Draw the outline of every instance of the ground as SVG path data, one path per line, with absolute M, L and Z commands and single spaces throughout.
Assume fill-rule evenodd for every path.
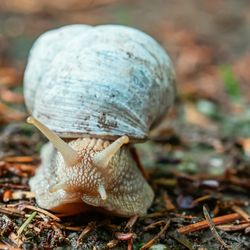
M 249 45 L 250 29 L 250 4 L 246 1 L 221 0 L 211 1 L 160 1 L 115 1 L 111 0 L 87 1 L 59 1 L 1 0 L 0 5 L 0 201 L 0 249 L 150 249 L 220 249 L 250 249 L 250 195 L 250 76 L 248 66 L 250 62 Z M 155 201 L 145 217 L 127 219 L 101 215 L 96 213 L 71 217 L 60 217 L 38 208 L 27 183 L 39 164 L 39 151 L 45 140 L 37 130 L 24 123 L 27 114 L 23 103 L 22 88 L 22 76 L 29 50 L 35 38 L 45 30 L 71 23 L 86 23 L 90 24 L 109 23 L 119 23 L 134 26 L 147 32 L 156 38 L 168 51 L 173 60 L 176 69 L 178 94 L 175 105 L 158 128 L 151 132 L 150 141 L 136 146 L 149 180 L 155 192 Z

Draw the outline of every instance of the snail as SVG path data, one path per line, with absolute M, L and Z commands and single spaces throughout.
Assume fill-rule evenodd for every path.
M 131 149 L 133 143 L 145 141 L 148 137 L 149 131 L 159 123 L 168 109 L 172 106 L 175 95 L 175 76 L 172 62 L 162 47 L 150 36 L 136 29 L 119 25 L 109 25 L 91 26 L 78 24 L 67 26 L 46 32 L 38 38 L 31 50 L 24 76 L 24 95 L 27 108 L 32 116 L 28 118 L 28 122 L 36 126 L 51 141 L 44 145 L 41 151 L 41 163 L 35 175 L 30 181 L 30 186 L 40 207 L 56 212 L 66 214 L 74 214 L 95 209 L 120 216 L 128 217 L 133 215 L 144 216 L 151 205 L 154 197 L 154 192 L 139 169 L 138 164 Z

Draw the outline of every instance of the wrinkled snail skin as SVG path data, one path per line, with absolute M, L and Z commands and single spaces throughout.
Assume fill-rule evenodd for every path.
M 28 118 L 28 122 L 33 124 L 51 141 L 43 146 L 41 153 L 41 164 L 35 175 L 30 181 L 31 190 L 35 193 L 36 201 L 40 207 L 56 212 L 67 214 L 75 214 L 96 209 L 116 215 L 128 217 L 136 214 L 142 216 L 146 214 L 153 201 L 154 195 L 153 191 L 142 175 L 131 152 L 131 143 L 147 139 L 150 130 L 158 124 L 168 109 L 172 106 L 175 95 L 175 77 L 172 63 L 167 54 L 154 39 L 142 32 L 132 28 L 118 25 L 103 25 L 94 27 L 86 25 L 70 25 L 59 29 L 46 32 L 35 42 L 30 54 L 24 78 L 24 94 L 27 107 L 33 117 Z
M 104 168 L 96 167 L 91 160 L 95 153 L 101 151 L 111 143 L 105 140 L 92 138 L 81 138 L 72 141 L 68 144 L 74 149 L 77 150 L 81 158 L 80 162 L 74 166 L 69 166 L 65 165 L 62 155 L 55 150 L 51 143 L 44 145 L 41 155 L 42 163 L 37 172 L 35 177 L 31 179 L 30 183 L 31 189 L 35 194 L 38 205 L 47 209 L 58 212 L 72 214 L 88 210 L 92 207 L 100 207 L 113 214 L 124 216 L 130 216 L 135 214 L 142 215 L 146 214 L 147 208 L 151 205 L 154 195 L 152 190 L 142 175 L 137 166 L 130 153 L 129 146 L 123 146 L 110 161 L 107 167 Z M 106 195 L 106 199 L 103 199 L 98 191 L 101 185 L 105 188 Z M 66 209 L 69 203 L 69 211 Z

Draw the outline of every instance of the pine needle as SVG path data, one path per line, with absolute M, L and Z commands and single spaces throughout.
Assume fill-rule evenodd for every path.
M 227 249 L 232 249 L 231 246 L 227 245 L 223 240 L 217 231 L 215 227 L 215 225 L 211 218 L 207 209 L 205 205 L 203 207 L 203 212 L 206 219 L 209 225 L 209 229 L 210 227 L 211 232 L 215 238 L 221 245 Z
M 18 236 L 20 236 L 24 230 L 36 215 L 37 213 L 38 212 L 33 212 L 21 226 L 18 230 L 17 233 Z

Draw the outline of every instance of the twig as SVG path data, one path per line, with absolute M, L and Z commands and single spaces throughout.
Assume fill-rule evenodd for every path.
M 81 231 L 82 228 L 81 227 L 73 226 L 63 226 L 63 230 L 64 229 L 71 231 L 76 231 L 77 232 Z
M 18 236 L 20 236 L 24 230 L 36 215 L 37 213 L 38 212 L 33 212 L 21 226 L 18 230 L 17 233 Z
M 157 221 L 153 223 L 152 223 L 149 225 L 145 227 L 144 226 L 144 231 L 149 231 L 147 230 L 152 229 L 159 225 L 163 225 L 167 222 L 164 220 L 159 220 L 161 221 Z
M 176 186 L 177 182 L 177 179 L 173 178 L 169 179 L 165 178 L 158 178 L 160 179 L 155 179 L 153 182 L 158 185 L 167 186 Z
M 206 207 L 206 205 L 204 205 L 203 208 L 203 212 L 208 224 L 209 224 L 209 229 L 210 227 L 211 232 L 215 238 L 221 245 L 227 249 L 231 249 L 231 246 L 227 245 L 221 237 L 217 231 L 215 227 L 215 225 L 212 220 Z
M 94 229 L 95 225 L 95 223 L 89 223 L 83 230 L 79 236 L 77 242 L 78 246 L 79 245 L 81 241 L 85 238 L 88 233 Z
M 146 214 L 144 218 L 152 218 L 159 217 L 163 216 L 167 214 L 166 209 L 162 210 L 152 213 L 148 214 Z
M 242 230 L 249 227 L 250 225 L 250 223 L 248 222 L 245 223 L 237 225 L 230 224 L 228 225 L 221 225 L 215 226 L 219 229 L 223 231 L 235 231 Z
M 189 220 L 191 220 L 197 217 L 194 216 L 181 214 L 179 213 L 174 213 L 174 216 Z
M 8 162 L 12 162 L 10 163 L 14 162 L 17 163 L 15 162 L 24 163 L 30 163 L 34 161 L 34 158 L 30 156 L 7 156 L 9 157 L 5 157 L 4 160 L 4 161 Z
M 211 198 L 211 195 L 206 195 L 202 196 L 194 200 L 193 200 L 192 204 L 193 206 L 198 204 L 199 203 Z
M 177 231 L 182 234 L 185 234 L 197 231 L 203 229 L 208 228 L 209 226 L 206 220 L 205 220 L 179 228 Z M 213 223 L 216 225 L 223 224 L 234 221 L 237 219 L 241 218 L 241 216 L 237 213 L 233 213 L 226 215 L 217 217 L 212 219 Z
M 176 240 L 178 242 L 190 250 L 193 250 L 194 249 L 192 243 L 183 235 L 177 233 L 177 235 L 174 234 L 170 235 L 170 236 Z
M 25 215 L 24 212 L 18 210 L 13 208 L 8 208 L 0 207 L 0 212 L 6 214 L 19 217 L 23 217 Z
M 54 220 L 58 222 L 62 221 L 61 220 L 60 218 L 51 213 L 46 210 L 30 205 L 24 205 L 24 208 L 39 212 L 46 215 Z
M 170 223 L 170 221 L 167 221 L 166 223 L 159 233 L 154 237 L 146 243 L 140 248 L 140 250 L 144 250 L 150 248 L 159 237 L 167 230 Z
M 232 205 L 232 210 L 237 213 L 243 218 L 247 221 L 250 222 L 250 215 L 242 209 L 239 207 L 235 205 L 233 207 Z
M 23 185 L 8 183 L 0 183 L 0 188 L 4 187 L 3 188 L 19 189 L 24 190 L 22 189 L 29 190 L 29 186 L 27 185 Z
M 125 227 L 125 229 L 131 230 L 133 226 L 136 222 L 138 218 L 138 215 L 133 215 L 135 216 L 130 217 Z

